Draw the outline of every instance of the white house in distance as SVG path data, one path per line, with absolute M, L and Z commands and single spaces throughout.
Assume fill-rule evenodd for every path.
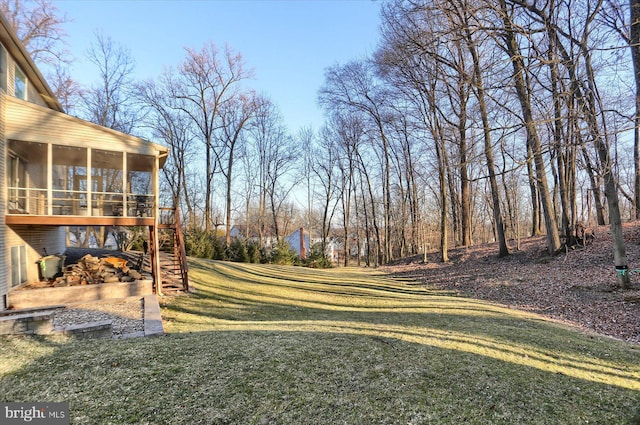
M 322 238 L 310 238 L 308 231 L 303 228 L 299 228 L 285 237 L 285 240 L 301 259 L 306 259 L 311 252 L 311 248 L 315 245 L 321 243 Z M 230 236 L 235 239 L 247 240 L 255 243 L 259 243 L 260 239 L 254 231 L 244 225 L 234 225 L 230 230 Z M 338 263 L 342 245 L 334 238 L 330 238 L 327 242 L 325 251 L 328 259 L 334 263 Z M 273 236 L 264 236 L 262 247 L 267 248 L 271 248 L 275 246 L 278 240 Z
M 302 228 L 300 228 L 287 236 L 286 239 L 289 244 L 299 257 L 303 259 L 309 255 L 313 246 L 322 242 L 322 238 L 310 238 L 308 231 Z M 339 259 L 339 255 L 341 248 L 341 244 L 333 237 L 326 240 L 325 253 L 327 259 L 333 263 L 338 263 Z
M 38 267 L 36 263 L 45 253 L 61 253 L 65 251 L 65 226 L 146 226 L 150 232 L 152 263 L 156 288 L 159 280 L 159 266 L 157 260 L 158 199 L 159 185 L 158 174 L 168 154 L 167 148 L 133 136 L 122 133 L 67 115 L 4 16 L 0 16 L 0 176 L 0 269 L 0 311 L 10 306 L 12 289 L 23 284 L 38 280 Z
M 269 230 L 265 231 L 262 237 L 262 244 L 261 239 L 255 227 L 243 225 L 238 224 L 231 227 L 229 234 L 233 239 L 246 240 L 254 243 L 258 245 L 263 248 L 270 248 L 274 246 L 277 242 L 276 238 L 272 234 Z

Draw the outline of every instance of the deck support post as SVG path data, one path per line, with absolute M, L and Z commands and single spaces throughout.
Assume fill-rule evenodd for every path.
M 154 225 L 149 227 L 149 233 L 150 239 L 149 247 L 150 255 L 150 265 L 154 282 L 155 292 L 158 296 L 162 296 L 162 280 L 160 268 L 159 243 L 158 230 L 158 226 Z

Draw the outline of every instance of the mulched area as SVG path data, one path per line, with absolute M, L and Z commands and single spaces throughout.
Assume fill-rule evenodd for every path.
M 544 237 L 534 237 L 521 240 L 519 250 L 515 250 L 515 241 L 511 241 L 511 255 L 504 258 L 497 258 L 498 248 L 496 243 L 449 250 L 449 263 L 438 262 L 439 253 L 430 253 L 426 264 L 422 262 L 422 257 L 384 267 L 388 272 L 404 278 L 410 277 L 422 281 L 427 287 L 455 291 L 461 295 L 500 303 L 513 308 L 534 312 L 612 337 L 640 344 L 640 222 L 624 223 L 624 234 L 632 287 L 624 290 L 616 287 L 611 235 L 608 226 L 595 227 L 595 241 L 587 246 L 569 250 L 555 257 L 548 257 L 546 250 L 546 241 Z

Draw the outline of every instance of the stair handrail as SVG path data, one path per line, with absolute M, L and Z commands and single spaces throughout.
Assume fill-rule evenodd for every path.
M 179 209 L 176 205 L 174 213 L 175 235 L 178 241 L 181 275 L 183 283 L 183 287 L 185 291 L 189 291 L 188 272 L 188 266 L 185 246 L 180 219 Z

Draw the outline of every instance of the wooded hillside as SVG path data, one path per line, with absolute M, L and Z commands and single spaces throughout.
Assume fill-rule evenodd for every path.
M 596 228 L 594 243 L 585 247 L 566 251 L 566 253 L 552 258 L 547 256 L 544 237 L 528 238 L 522 241 L 521 250 L 506 258 L 497 258 L 495 254 L 495 243 L 451 250 L 451 263 L 443 264 L 435 261 L 436 253 L 429 255 L 430 263 L 423 264 L 416 258 L 414 262 L 406 261 L 388 267 L 396 275 L 414 277 L 431 287 L 454 290 L 463 295 L 496 302 L 519 309 L 538 313 L 577 325 L 585 329 L 640 344 L 640 270 L 631 269 L 632 288 L 626 292 L 615 287 L 611 267 L 611 236 L 606 225 Z M 628 258 L 636 265 L 640 259 L 640 222 L 627 223 L 623 226 Z

